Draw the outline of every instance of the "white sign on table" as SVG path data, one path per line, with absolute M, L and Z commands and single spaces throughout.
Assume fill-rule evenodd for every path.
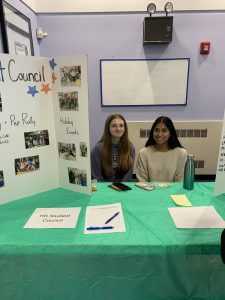
M 77 223 L 81 208 L 79 207 L 75 207 L 77 208 L 36 208 L 26 224 L 25 224 L 24 228 L 75 228 Z

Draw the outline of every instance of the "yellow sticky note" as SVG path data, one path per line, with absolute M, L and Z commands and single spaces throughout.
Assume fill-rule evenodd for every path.
M 177 205 L 182 206 L 192 206 L 191 202 L 190 202 L 186 196 L 187 195 L 181 194 L 183 195 L 170 195 L 173 200 Z

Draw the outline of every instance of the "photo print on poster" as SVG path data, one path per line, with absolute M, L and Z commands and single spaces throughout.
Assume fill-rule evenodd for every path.
M 75 92 L 65 92 L 67 93 L 59 92 L 58 95 L 59 105 L 60 111 L 77 111 L 79 110 L 78 97 L 78 92 L 74 91 Z
M 4 175 L 2 170 L 0 170 L 0 188 L 4 187 L 5 184 L 4 179 Z
M 83 157 L 87 157 L 87 143 L 83 142 L 80 142 L 80 156 Z
M 76 160 L 76 148 L 75 144 L 65 143 L 63 143 L 59 142 L 58 145 L 59 158 L 67 160 Z
M 15 159 L 15 174 L 18 175 L 19 175 L 35 171 L 39 170 L 40 166 L 39 157 L 39 155 L 35 155 L 37 156 L 32 156 L 20 158 Z
M 76 86 L 80 87 L 81 85 L 81 66 L 65 66 L 60 68 L 60 73 L 61 83 L 62 87 L 71 86 Z
M 35 147 L 39 147 L 49 145 L 49 135 L 48 130 L 38 130 L 40 131 L 24 132 L 25 146 L 26 149 Z
M 82 186 L 87 186 L 87 174 L 85 170 L 80 170 L 76 168 L 68 168 L 69 183 Z

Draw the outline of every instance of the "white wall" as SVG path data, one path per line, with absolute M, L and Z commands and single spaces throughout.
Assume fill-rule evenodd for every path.
M 20 1 L 24 3 L 34 11 L 36 11 L 36 1 L 34 0 L 26 0 L 24 1 L 22 0 Z
M 135 12 L 133 11 L 141 12 L 146 11 L 147 5 L 152 1 L 146 0 L 82 0 L 54 0 L 54 6 L 53 4 L 53 0 L 24 0 L 22 1 L 32 8 L 36 13 L 77 12 L 130 12 Z M 175 11 L 198 10 L 225 10 L 225 0 L 174 0 L 172 1 Z M 156 3 L 157 11 L 163 11 L 165 6 L 166 0 L 156 0 L 152 2 Z
M 159 115 L 167 115 L 175 121 L 196 120 L 223 120 L 225 92 L 224 86 L 225 68 L 224 54 L 225 50 L 225 12 L 198 12 L 174 13 L 173 41 L 168 45 L 143 45 L 143 20 L 147 13 L 79 14 L 38 14 L 37 19 L 38 25 L 48 32 L 48 37 L 40 42 L 40 55 L 50 57 L 84 53 L 88 55 L 89 108 L 91 147 L 101 138 L 106 117 L 113 112 L 121 113 L 129 121 L 148 121 L 156 119 Z M 144 59 L 183 58 L 190 57 L 190 67 L 187 106 L 177 106 L 111 107 L 101 107 L 100 78 L 100 59 Z M 210 55 L 199 55 L 199 46 L 201 41 L 211 41 Z

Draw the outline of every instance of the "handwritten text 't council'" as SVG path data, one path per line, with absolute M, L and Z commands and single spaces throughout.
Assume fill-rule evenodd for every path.
M 42 66 L 41 71 L 35 72 L 30 72 L 26 73 L 20 72 L 19 74 L 16 70 L 15 72 L 15 65 L 16 63 L 14 59 L 10 59 L 8 63 L 8 73 L 9 77 L 12 82 L 22 81 L 27 82 L 45 82 L 44 66 Z M 0 62 L 0 81 L 4 82 L 4 77 L 6 69 L 7 68 L 3 67 L 1 61 Z

